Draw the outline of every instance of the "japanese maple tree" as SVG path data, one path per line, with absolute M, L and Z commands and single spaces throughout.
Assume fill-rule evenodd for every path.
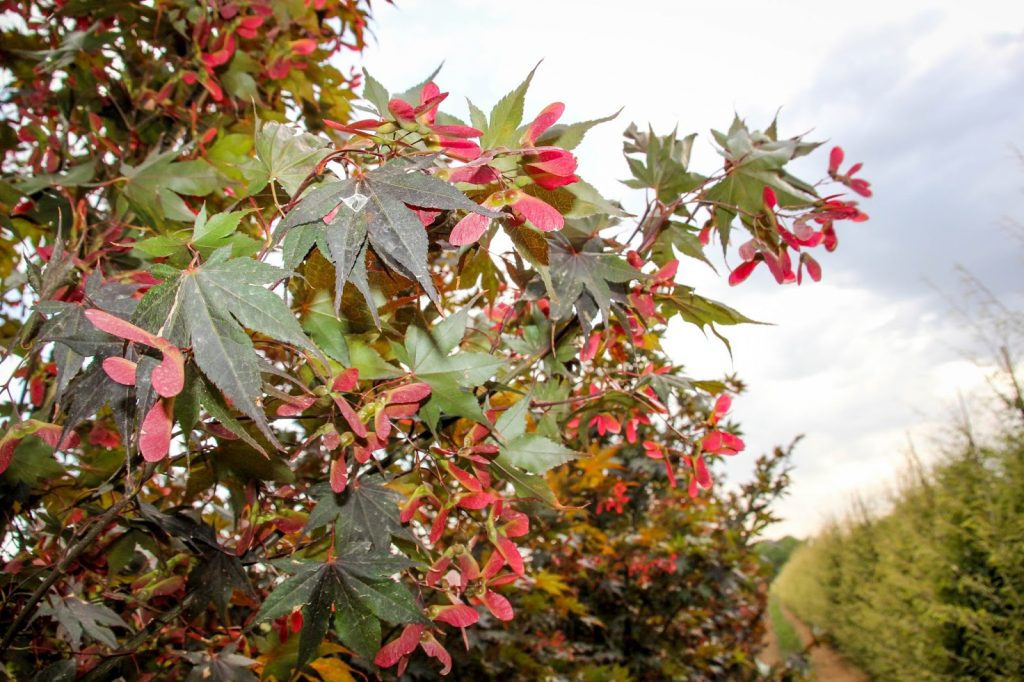
M 587 183 L 573 151 L 589 129 L 612 118 L 565 124 L 565 104 L 526 102 L 533 73 L 486 112 L 471 103 L 465 122 L 448 112 L 438 73 L 398 94 L 351 66 L 363 45 L 370 3 L 357 0 L 157 0 L 151 2 L 3 1 L 3 69 L 12 84 L 3 103 L 0 268 L 4 281 L 3 329 L 13 376 L 4 386 L 0 474 L 2 640 L 8 674 L 19 679 L 41 670 L 42 679 L 344 679 L 355 670 L 382 676 L 433 660 L 432 674 L 451 670 L 453 651 L 483 632 L 516 627 L 517 603 L 539 583 L 538 560 L 585 519 L 630 512 L 655 530 L 675 508 L 727 515 L 738 503 L 709 503 L 713 461 L 745 449 L 730 414 L 734 384 L 689 378 L 658 343 L 672 317 L 714 333 L 749 318 L 677 281 L 680 257 L 702 261 L 712 240 L 739 259 L 729 282 L 739 284 L 762 263 L 779 284 L 822 277 L 812 250 L 836 248 L 838 222 L 866 218 L 842 186 L 868 197 L 870 189 L 836 150 L 816 184 L 792 176 L 786 165 L 820 145 L 736 120 L 712 137 L 724 163 L 703 173 L 689 166 L 695 138 L 627 128 L 624 149 L 632 189 L 645 192 L 644 212 L 635 217 Z M 637 561 L 669 574 L 681 569 L 660 545 Z M 622 566 L 632 561 L 620 542 L 609 542 Z M 746 496 L 752 502 L 776 489 L 766 483 Z M 748 532 L 767 518 L 752 511 Z

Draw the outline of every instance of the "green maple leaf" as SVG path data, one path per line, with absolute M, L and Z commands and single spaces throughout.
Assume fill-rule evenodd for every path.
M 702 332 L 707 327 L 724 344 L 731 354 L 731 345 L 726 337 L 719 332 L 716 325 L 763 324 L 746 316 L 725 304 L 703 297 L 695 293 L 693 288 L 680 285 L 675 287 L 671 295 L 662 297 L 662 309 L 665 313 L 677 315 L 683 320 L 700 328 Z
M 315 135 L 297 130 L 275 121 L 271 121 L 264 124 L 255 138 L 255 146 L 257 157 L 262 166 L 260 174 L 249 189 L 250 194 L 260 191 L 267 183 L 276 181 L 292 196 L 323 159 L 330 153 L 329 142 Z
M 502 477 L 511 483 L 520 497 L 538 499 L 555 507 L 559 504 L 542 473 L 578 457 L 577 453 L 537 433 L 527 433 L 527 414 L 532 396 L 532 391 L 506 409 L 495 422 L 495 429 L 505 441 L 499 443 L 499 456 L 491 463 Z
M 780 206 L 799 206 L 815 202 L 818 198 L 814 188 L 786 171 L 785 166 L 789 161 L 812 152 L 820 143 L 804 142 L 800 136 L 786 140 L 778 140 L 775 131 L 775 122 L 766 132 L 756 131 L 751 132 L 742 119 L 736 117 L 727 133 L 712 131 L 722 156 L 730 163 L 727 176 L 708 190 L 702 197 L 715 202 L 715 216 L 724 249 L 727 245 L 730 226 L 739 212 L 756 214 L 763 210 L 763 188 L 770 185 L 775 191 Z
M 196 364 L 208 380 L 262 431 L 273 446 L 279 445 L 268 425 L 260 403 L 261 390 L 260 359 L 243 327 L 321 356 L 320 352 L 302 330 L 298 322 L 282 299 L 264 286 L 287 276 L 287 271 L 246 258 L 228 260 L 228 249 L 216 251 L 205 264 L 151 290 L 140 304 L 136 316 L 137 323 L 146 328 L 154 329 L 180 347 L 191 346 Z
M 557 124 L 551 127 L 537 139 L 536 146 L 554 146 L 569 150 L 575 149 L 583 139 L 586 133 L 592 128 L 602 123 L 608 122 L 616 118 L 623 109 L 619 110 L 608 116 L 596 119 L 569 124 Z
M 466 388 L 474 388 L 482 384 L 492 377 L 498 368 L 505 364 L 505 359 L 485 353 L 462 351 L 450 355 L 450 347 L 439 341 L 439 334 L 428 332 L 418 327 L 409 327 L 407 331 L 405 349 L 408 354 L 410 368 L 417 377 L 426 382 L 441 378 L 450 378 L 459 386 Z
M 673 247 L 683 255 L 703 262 L 714 270 L 714 266 L 708 259 L 698 236 L 697 229 L 676 221 L 670 221 L 668 225 L 659 235 L 652 248 L 652 258 L 660 267 L 676 258 Z
M 31 195 L 49 187 L 77 187 L 89 182 L 94 178 L 96 163 L 96 158 L 89 158 L 82 163 L 69 168 L 65 173 L 43 174 L 36 174 L 28 177 L 18 178 L 19 182 L 15 185 L 19 191 L 27 195 Z
M 91 639 L 99 642 L 110 648 L 117 648 L 118 644 L 117 639 L 111 628 L 118 627 L 129 629 L 129 625 L 114 611 L 102 604 L 84 601 L 75 596 L 60 597 L 51 595 L 46 604 L 39 608 L 38 614 L 52 617 L 64 628 L 73 650 L 78 651 L 81 646 L 83 635 L 87 635 Z
M 527 433 L 510 440 L 507 444 L 501 447 L 501 456 L 504 462 L 534 474 L 542 474 L 551 469 L 571 461 L 577 457 L 577 453 L 539 434 Z
M 390 546 L 392 537 L 409 538 L 399 519 L 398 506 L 403 499 L 398 493 L 382 485 L 379 477 L 360 477 L 341 494 L 334 493 L 326 483 L 315 485 L 311 491 L 317 502 L 307 521 L 306 530 L 312 530 L 332 523 L 339 524 L 338 532 L 360 539 L 369 540 L 376 550 L 386 552 Z
M 471 117 L 474 124 L 483 131 L 480 144 L 485 149 L 501 146 L 514 147 L 519 143 L 517 133 L 523 118 L 524 110 L 525 96 L 539 63 L 530 72 L 524 81 L 513 90 L 500 99 L 492 109 L 485 125 L 481 126 L 482 118 L 475 114 Z
M 341 642 L 368 660 L 372 660 L 380 646 L 381 632 L 380 621 L 396 624 L 409 623 L 427 623 L 413 596 L 405 586 L 390 577 L 396 573 L 415 564 L 402 557 L 375 550 L 369 541 L 345 542 L 345 551 L 334 560 L 326 563 L 304 560 L 291 563 L 295 575 L 285 580 L 266 598 L 254 622 L 259 623 L 286 615 L 301 607 L 303 616 L 303 625 L 300 635 L 298 665 L 300 669 L 314 657 L 330 626 L 333 612 L 335 629 Z
M 362 94 L 362 98 L 371 104 L 376 108 L 379 115 L 385 115 L 388 111 L 388 105 L 390 98 L 388 91 L 382 84 L 370 75 L 364 67 L 363 71 L 364 81 L 364 86 Z
M 134 247 L 152 257 L 172 257 L 170 262 L 183 265 L 188 263 L 193 253 L 186 247 L 189 243 L 205 257 L 209 256 L 213 251 L 224 246 L 231 246 L 233 255 L 237 257 L 254 255 L 260 249 L 262 243 L 244 234 L 236 233 L 239 224 L 246 211 L 239 211 L 216 214 L 208 218 L 205 203 L 196 216 L 191 235 L 186 232 L 158 235 L 134 243 Z
M 120 172 L 126 179 L 122 194 L 134 211 L 145 220 L 157 226 L 163 226 L 167 220 L 192 223 L 196 217 L 180 195 L 193 196 L 205 196 L 226 185 L 226 180 L 214 167 L 204 160 L 174 161 L 182 150 L 173 150 L 159 154 L 155 151 L 140 164 L 134 167 L 123 164 Z
M 440 323 L 430 332 L 411 325 L 406 332 L 403 361 L 418 378 L 431 386 L 432 391 L 430 399 L 425 407 L 429 413 L 439 410 L 452 415 L 462 416 L 483 423 L 487 421 L 472 390 L 488 381 L 505 362 L 503 358 L 484 353 L 462 351 L 451 353 L 461 340 L 468 322 L 468 315 L 461 311 Z
M 480 207 L 449 183 L 420 172 L 431 159 L 415 163 L 402 159 L 396 159 L 356 180 L 348 179 L 324 184 L 310 192 L 281 222 L 275 230 L 275 240 L 285 236 L 282 246 L 284 266 L 290 268 L 296 266 L 314 245 L 334 264 L 336 272 L 335 309 L 339 310 L 344 283 L 351 281 L 360 291 L 376 317 L 376 309 L 371 296 L 365 264 L 365 253 L 368 245 L 386 266 L 419 283 L 432 301 L 439 302 L 428 268 L 428 238 L 419 217 L 406 205 L 447 210 L 462 209 L 495 218 L 500 214 Z
M 579 249 L 560 235 L 549 243 L 549 251 L 551 282 L 553 290 L 549 292 L 552 299 L 551 315 L 556 319 L 564 319 L 570 315 L 575 304 L 582 320 L 585 311 L 589 315 L 589 308 L 595 304 L 607 320 L 611 302 L 625 300 L 625 284 L 644 275 L 631 266 L 620 256 L 605 250 L 602 240 L 595 238 L 588 240 Z
M 490 463 L 493 468 L 498 471 L 500 477 L 512 484 L 518 496 L 525 499 L 536 499 L 554 507 L 561 506 L 544 476 L 525 471 L 510 462 L 502 453 Z

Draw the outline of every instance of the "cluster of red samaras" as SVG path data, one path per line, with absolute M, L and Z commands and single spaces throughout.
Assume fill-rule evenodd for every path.
M 161 353 L 163 359 L 150 371 L 149 384 L 158 397 L 143 419 L 139 434 L 139 451 L 147 462 L 161 461 L 169 452 L 172 430 L 173 399 L 184 389 L 184 357 L 179 348 L 163 337 L 152 334 L 122 319 L 98 309 L 85 310 L 85 317 L 100 330 L 129 342 L 155 349 Z M 135 386 L 140 378 L 140 364 L 125 357 L 106 357 L 102 363 L 102 368 L 110 379 L 125 386 Z
M 827 251 L 834 251 L 838 244 L 835 228 L 835 221 L 846 220 L 862 222 L 868 219 L 868 215 L 860 211 L 855 201 L 843 201 L 836 195 L 827 197 L 807 211 L 793 219 L 791 231 L 783 224 L 776 195 L 771 187 L 765 186 L 763 192 L 763 215 L 779 237 L 778 247 L 756 237 L 740 246 L 739 253 L 743 262 L 730 273 L 729 283 L 734 286 L 746 280 L 761 262 L 765 263 L 775 280 L 781 284 L 795 282 L 802 283 L 804 269 L 812 280 L 821 281 L 821 265 L 802 249 L 824 246 Z M 831 152 L 828 173 L 832 179 L 843 184 L 861 196 L 872 197 L 870 185 L 866 180 L 853 177 L 862 167 L 861 163 L 854 164 L 843 174 L 839 170 L 844 158 L 843 150 L 837 146 Z M 801 255 L 795 272 L 789 249 Z M 705 244 L 708 236 L 706 232 L 700 236 Z
M 346 124 L 325 120 L 328 127 L 359 136 L 394 133 L 401 130 L 417 134 L 427 146 L 465 164 L 444 172 L 450 182 L 486 186 L 513 179 L 509 172 L 503 173 L 490 164 L 497 154 L 514 154 L 519 158 L 518 175 L 529 177 L 535 184 L 546 190 L 552 190 L 577 182 L 577 160 L 569 150 L 553 146 L 536 146 L 537 141 L 562 115 L 565 106 L 558 102 L 550 104 L 528 125 L 516 149 L 489 150 L 486 155 L 474 138 L 484 135 L 481 130 L 465 125 L 436 123 L 437 109 L 450 93 L 442 93 L 436 84 L 429 82 L 423 88 L 417 105 L 395 98 L 388 103 L 388 119 L 369 119 Z M 508 220 L 513 224 L 529 224 L 544 232 L 560 230 L 564 225 L 564 217 L 550 204 L 515 187 L 505 185 L 490 194 L 481 202 L 482 206 L 497 211 L 508 208 Z M 488 228 L 491 218 L 471 212 L 455 225 L 448 240 L 452 245 L 460 246 L 476 242 Z
M 460 450 L 433 449 L 436 464 L 459 484 L 456 492 L 424 482 L 405 500 L 399 515 L 403 525 L 415 520 L 429 528 L 428 542 L 435 546 L 441 539 L 452 514 L 460 510 L 485 511 L 491 552 L 481 567 L 470 550 L 460 545 L 446 549 L 429 569 L 425 582 L 430 589 L 443 589 L 451 603 L 431 607 L 428 614 L 433 621 L 461 628 L 475 624 L 480 617 L 473 605 L 485 607 L 498 620 L 509 621 L 515 616 L 510 601 L 493 589 L 513 582 L 525 574 L 525 562 L 513 539 L 529 533 L 529 517 L 511 508 L 494 486 L 501 484 L 490 475 L 491 460 L 498 455 L 498 447 L 486 441 L 490 431 L 479 423 L 468 430 Z M 329 394 L 352 433 L 339 434 L 329 420 L 299 448 L 304 449 L 317 437 L 328 450 L 339 453 L 330 470 L 331 488 L 340 493 L 348 486 L 346 453 L 351 447 L 358 462 L 366 463 L 374 451 L 384 448 L 395 429 L 418 412 L 421 403 L 432 393 L 429 385 L 418 381 L 378 392 L 360 392 L 358 370 L 352 368 L 342 371 L 332 382 Z M 414 623 L 381 649 L 374 662 L 383 667 L 398 665 L 400 675 L 416 647 L 441 661 L 447 674 L 451 664 L 450 655 L 428 627 Z M 299 416 L 321 397 L 314 394 L 293 396 L 276 409 L 279 416 Z M 494 423 L 498 412 L 488 410 L 487 418 Z
M 681 461 L 691 473 L 687 492 L 691 498 L 697 498 L 700 489 L 708 490 L 712 487 L 713 482 L 704 457 L 705 454 L 731 456 L 743 451 L 745 447 L 743 440 L 734 434 L 718 429 L 718 423 L 731 407 L 731 396 L 722 393 L 717 399 L 707 423 L 708 430 L 700 441 L 700 446 L 694 454 L 680 454 Z M 671 487 L 676 487 L 676 480 L 674 466 L 671 461 L 672 450 L 650 440 L 644 440 L 643 447 L 646 455 L 650 458 L 663 461 Z
M 479 613 L 472 605 L 485 607 L 497 620 L 508 621 L 514 618 L 513 606 L 496 588 L 514 582 L 525 575 L 525 562 L 513 538 L 525 536 L 529 531 L 529 518 L 523 513 L 512 508 L 496 489 L 489 470 L 491 461 L 498 453 L 498 446 L 484 441 L 490 432 L 478 423 L 469 429 L 459 450 L 434 449 L 434 463 L 457 480 L 460 491 L 455 493 L 424 482 L 411 494 L 401 510 L 400 519 L 404 524 L 416 519 L 430 527 L 428 541 L 434 545 L 441 539 L 451 514 L 459 509 L 487 511 L 487 541 L 492 549 L 481 567 L 471 547 L 452 545 L 430 567 L 425 580 L 427 587 L 444 591 L 450 603 L 431 607 L 427 613 L 434 622 L 465 628 L 479 621 Z M 444 666 L 443 675 L 451 669 L 450 655 L 425 626 L 412 623 L 395 639 L 383 646 L 375 658 L 375 664 L 385 668 L 398 665 L 398 676 L 402 675 L 409 658 L 418 645 L 427 655 L 437 658 Z M 493 409 L 486 414 L 492 423 L 498 416 Z
M 356 368 L 344 369 L 333 381 L 329 395 L 352 433 L 341 434 L 333 425 L 333 419 L 327 421 L 299 447 L 302 451 L 318 438 L 328 451 L 339 453 L 331 465 L 329 478 L 332 490 L 336 493 L 342 493 L 348 485 L 348 465 L 346 453 L 350 445 L 357 462 L 362 465 L 368 462 L 374 452 L 385 447 L 396 426 L 416 415 L 422 402 L 431 395 L 431 386 L 422 382 L 410 383 L 388 389 L 375 395 L 359 392 L 359 374 Z M 277 409 L 278 416 L 290 417 L 300 415 L 320 398 L 315 393 L 289 396 Z
M 651 440 L 643 440 L 641 444 L 645 455 L 651 459 L 662 461 L 668 481 L 673 488 L 677 485 L 677 466 L 680 461 L 690 473 L 688 491 L 691 498 L 697 498 L 700 489 L 709 490 L 712 486 L 712 479 L 703 455 L 732 456 L 744 450 L 745 444 L 740 437 L 719 428 L 719 423 L 731 408 L 731 397 L 725 393 L 718 396 L 706 424 L 706 430 L 695 453 L 683 453 Z M 589 420 L 588 427 L 596 430 L 599 435 L 625 433 L 625 441 L 633 445 L 639 440 L 637 430 L 640 425 L 652 425 L 650 414 L 657 415 L 665 414 L 667 410 L 660 402 L 650 385 L 640 389 L 644 400 L 648 405 L 649 413 L 635 408 L 625 420 L 606 412 L 598 413 Z M 627 488 L 623 486 L 614 489 L 611 497 L 598 503 L 596 513 L 609 512 L 622 513 L 623 507 L 630 499 L 626 494 Z M 597 351 L 590 342 L 599 337 L 596 332 L 584 346 L 581 357 L 584 361 L 593 359 Z M 666 373 L 671 369 L 667 366 L 655 369 L 648 365 L 642 375 Z M 575 416 L 567 425 L 567 430 L 571 433 L 580 427 L 580 418 Z M 591 396 L 602 393 L 596 385 L 590 385 Z M 585 398 L 581 396 L 580 408 Z
M 471 549 L 461 545 L 450 548 L 430 567 L 426 579 L 427 586 L 434 589 L 444 589 L 452 603 L 432 606 L 428 610 L 428 615 L 433 621 L 461 628 L 470 626 L 478 622 L 479 614 L 476 609 L 460 600 L 460 596 L 475 605 L 484 606 L 497 620 L 508 621 L 514 619 L 514 610 L 508 599 L 493 589 L 514 582 L 525 574 L 525 567 L 517 547 L 509 538 L 523 536 L 529 532 L 529 518 L 521 512 L 513 510 L 498 499 L 488 512 L 489 539 L 494 548 L 483 567 L 479 565 Z M 385 668 L 398 664 L 397 675 L 402 675 L 411 655 L 418 645 L 427 655 L 438 659 L 445 666 L 441 674 L 447 674 L 451 667 L 451 657 L 425 625 L 411 624 L 406 626 L 397 638 L 384 645 L 375 658 L 375 664 Z M 503 571 L 506 566 L 511 570 Z
M 283 29 L 276 25 L 278 19 L 272 0 L 254 0 L 244 5 L 250 13 L 243 13 L 241 4 L 231 1 L 222 5 L 215 20 L 200 20 L 193 25 L 191 38 L 198 47 L 199 68 L 182 72 L 182 80 L 189 85 L 200 83 L 216 103 L 224 100 L 224 93 L 217 76 L 217 69 L 227 66 L 236 52 L 238 40 L 263 40 L 273 43 Z M 303 70 L 308 67 L 303 58 L 324 47 L 333 52 L 345 47 L 355 50 L 361 49 L 364 20 L 356 12 L 348 19 L 354 36 L 353 43 L 345 43 L 340 35 L 329 41 L 326 36 L 311 33 L 306 37 L 288 41 L 285 50 L 273 49 L 262 66 L 264 75 L 271 80 L 279 81 L 286 78 L 294 70 Z M 157 98 L 158 103 L 169 98 L 175 83 L 171 80 Z M 314 10 L 321 11 L 326 3 L 318 0 L 313 5 Z

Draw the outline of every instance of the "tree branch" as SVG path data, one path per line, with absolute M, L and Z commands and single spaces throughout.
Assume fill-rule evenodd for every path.
M 113 520 L 138 496 L 143 486 L 156 469 L 156 463 L 148 463 L 141 479 L 135 491 L 124 497 L 110 508 L 94 522 L 93 527 L 75 544 L 71 547 L 60 561 L 56 564 L 47 577 L 32 594 L 6 631 L 0 643 L 0 650 L 6 650 L 16 636 L 34 613 L 38 604 L 50 589 L 65 573 L 68 567 L 86 551 Z

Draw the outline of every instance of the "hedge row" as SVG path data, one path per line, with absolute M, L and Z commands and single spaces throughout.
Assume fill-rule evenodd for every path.
M 990 445 L 979 445 L 967 438 L 949 446 L 941 463 L 926 472 L 917 466 L 896 496 L 891 512 L 879 518 L 863 514 L 828 529 L 796 550 L 772 588 L 798 616 L 824 631 L 846 655 L 878 680 L 980 679 L 1020 679 L 1024 674 L 1024 433 L 1017 425 L 1009 428 Z

